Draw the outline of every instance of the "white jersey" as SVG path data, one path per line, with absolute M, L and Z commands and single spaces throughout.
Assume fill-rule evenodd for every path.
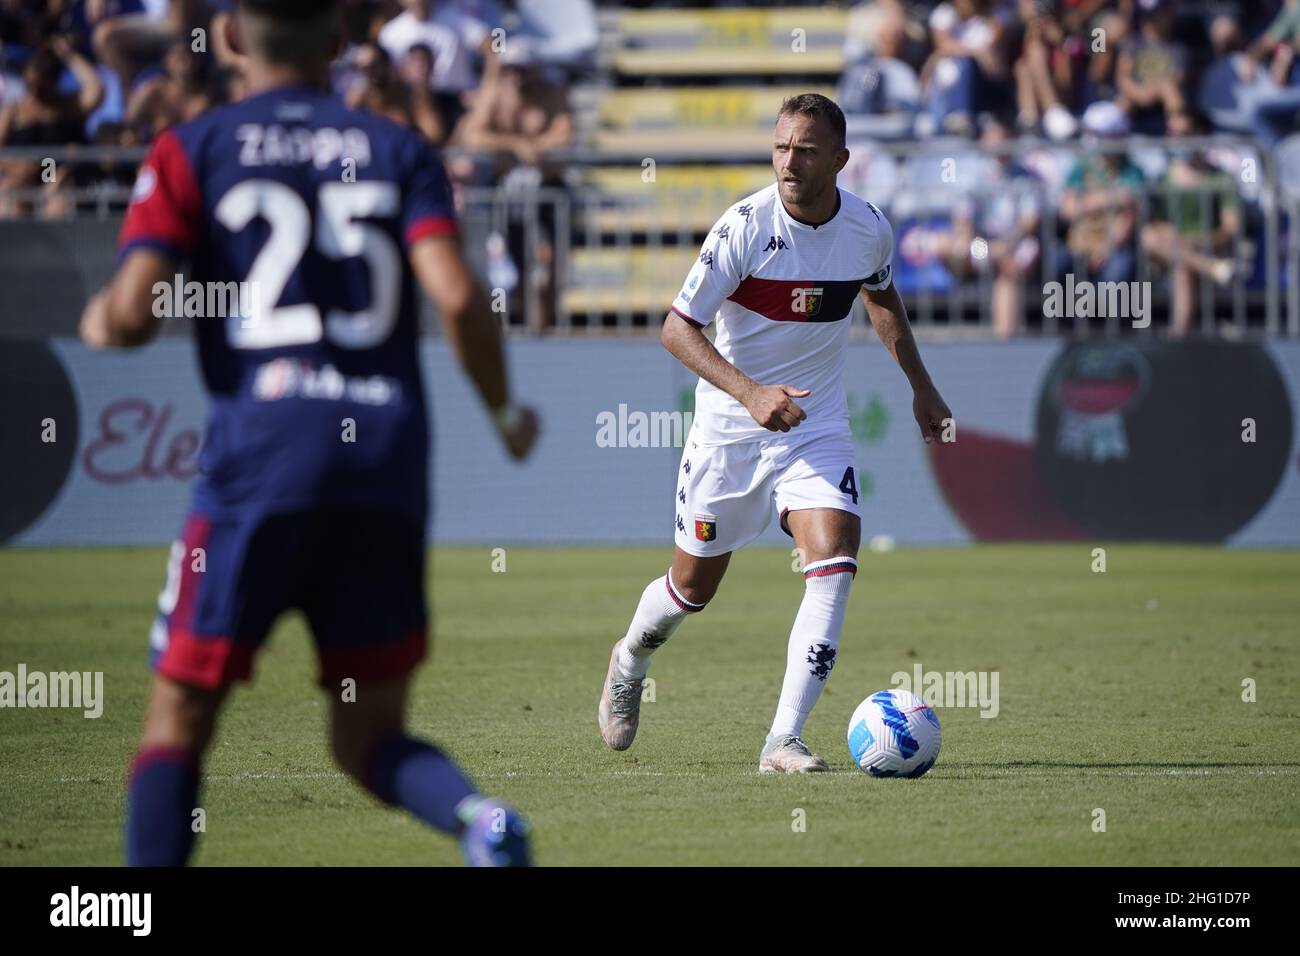
M 400 61 L 418 44 L 427 44 L 433 55 L 433 66 L 430 78 L 430 89 L 439 92 L 458 93 L 473 89 L 478 85 L 473 58 L 490 32 L 487 25 L 453 6 L 439 4 L 426 20 L 409 11 L 403 12 L 382 27 L 377 42 L 394 61 Z
M 808 415 L 796 430 L 804 435 L 848 427 L 848 412 L 843 383 L 844 358 L 853 303 L 860 289 L 881 290 L 890 286 L 893 237 L 889 223 L 874 205 L 839 187 L 839 208 L 828 222 L 813 227 L 791 217 L 781 201 L 775 183 L 735 204 L 717 222 L 672 306 L 674 312 L 701 329 L 717 319 L 715 346 L 723 357 L 761 385 L 783 384 L 811 390 L 811 396 L 793 399 Z M 702 379 L 697 385 L 694 432 L 701 444 L 725 444 L 772 436 L 734 398 Z

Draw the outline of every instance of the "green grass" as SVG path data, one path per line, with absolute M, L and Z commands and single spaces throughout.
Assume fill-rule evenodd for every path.
M 508 549 L 508 572 L 492 574 L 490 549 L 442 549 L 434 558 L 436 650 L 418 676 L 411 724 L 452 751 L 483 787 L 524 807 L 535 825 L 537 860 L 543 864 L 1051 864 L 1296 865 L 1300 856 L 1300 553 L 1118 545 L 1107 548 L 1108 573 L 1091 574 L 1091 545 L 993 547 L 863 554 L 836 669 L 804 735 L 832 764 L 831 774 L 798 778 L 759 777 L 756 758 L 779 691 L 787 633 L 803 588 L 784 550 L 752 550 L 738 555 L 713 607 L 685 624 L 655 660 L 656 701 L 644 705 L 640 737 L 625 755 L 605 750 L 594 723 L 596 701 L 612 640 L 623 632 L 641 588 L 666 567 L 666 549 Z M 144 646 L 166 554 L 161 550 L 0 551 L 0 670 L 103 670 L 107 704 L 98 721 L 64 710 L 0 710 L 0 864 L 114 864 L 121 859 L 122 781 L 139 729 L 147 687 Z M 257 682 L 234 693 L 205 772 L 207 828 L 195 859 L 202 864 L 439 864 L 459 861 L 453 843 L 374 803 L 334 769 L 324 743 L 323 703 L 307 633 L 297 615 L 283 621 L 258 663 Z M 919 661 L 929 671 L 998 671 L 1001 713 L 983 720 L 975 709 L 942 708 L 943 750 L 936 767 L 921 780 L 873 780 L 851 767 L 844 742 L 849 714 L 858 701 Z M 1241 681 L 1255 679 L 1259 701 L 1243 703 Z M 1093 808 L 1106 810 L 1106 833 L 1092 832 Z M 798 809 L 805 812 L 806 833 L 791 827 Z

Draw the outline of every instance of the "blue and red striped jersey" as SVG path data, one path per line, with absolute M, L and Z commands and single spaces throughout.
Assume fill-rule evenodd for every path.
M 155 315 L 193 317 L 202 374 L 211 402 L 194 499 L 195 509 L 209 515 L 292 512 L 331 507 L 379 507 L 423 515 L 427 512 L 428 424 L 418 359 L 418 298 L 406 251 L 423 237 L 456 233 L 450 185 L 437 152 L 415 132 L 373 115 L 349 109 L 328 93 L 286 87 L 265 92 L 163 132 L 141 169 L 119 241 L 120 257 L 145 247 L 190 264 L 187 274 L 156 294 Z

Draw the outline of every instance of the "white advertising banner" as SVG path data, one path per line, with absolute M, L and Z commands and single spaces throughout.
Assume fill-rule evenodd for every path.
M 847 382 L 866 538 L 886 534 L 902 545 L 955 545 L 981 540 L 1139 539 L 1219 542 L 1250 546 L 1300 546 L 1300 469 L 1296 461 L 1300 344 L 1076 342 L 1028 341 L 925 344 L 925 360 L 955 415 L 955 443 L 926 447 L 912 419 L 910 389 L 888 353 L 872 340 L 850 346 Z M 671 544 L 676 474 L 693 404 L 693 377 L 652 340 L 547 340 L 510 342 L 515 395 L 540 409 L 544 433 L 534 456 L 522 466 L 509 461 L 450 351 L 439 341 L 422 345 L 434 435 L 432 541 L 479 544 Z M 134 353 L 92 353 L 71 339 L 5 344 L 1 384 L 10 438 L 0 437 L 4 471 L 0 539 L 15 546 L 156 545 L 175 537 L 186 511 L 206 410 L 193 347 L 185 340 L 164 340 Z M 788 541 L 773 521 L 761 541 L 778 545 Z

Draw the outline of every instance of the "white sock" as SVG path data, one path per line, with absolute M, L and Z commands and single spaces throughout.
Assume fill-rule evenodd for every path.
M 666 642 L 687 614 L 698 612 L 706 605 L 688 602 L 673 586 L 670 572 L 651 582 L 644 590 L 626 635 L 620 646 L 617 665 L 627 679 L 644 679 L 648 670 L 651 654 Z
M 849 557 L 836 557 L 808 564 L 804 569 L 806 591 L 795 619 L 788 644 L 787 665 L 778 706 L 771 730 L 771 736 L 782 734 L 801 735 L 804 724 L 820 695 L 823 686 L 835 662 L 850 589 L 857 567 L 856 561 Z

